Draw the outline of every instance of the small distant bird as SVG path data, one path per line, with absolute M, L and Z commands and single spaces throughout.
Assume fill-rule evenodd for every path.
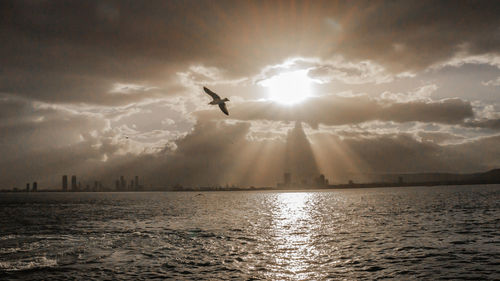
M 220 108 L 224 114 L 229 115 L 225 102 L 229 101 L 229 99 L 227 98 L 221 99 L 220 96 L 215 93 L 209 89 L 205 87 L 203 87 L 204 91 L 213 98 L 213 101 L 212 101 L 208 104 L 213 105 L 219 105 Z

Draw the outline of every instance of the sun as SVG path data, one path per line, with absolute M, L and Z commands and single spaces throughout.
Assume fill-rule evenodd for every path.
M 268 99 L 286 105 L 291 105 L 299 103 L 306 99 L 312 95 L 312 85 L 313 80 L 307 74 L 308 70 L 296 70 L 298 71 L 287 72 L 278 74 L 268 79 L 262 81 L 258 83 L 268 89 Z

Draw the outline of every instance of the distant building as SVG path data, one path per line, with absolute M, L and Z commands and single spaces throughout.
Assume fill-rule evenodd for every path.
M 120 189 L 122 190 L 126 190 L 126 181 L 124 177 L 125 176 L 120 176 Z
M 284 175 L 284 185 L 286 186 L 290 186 L 291 184 L 291 173 L 287 172 L 285 172 Z
M 322 173 L 317 179 L 316 177 L 316 185 L 319 186 L 326 186 L 328 183 L 328 181 Z
M 289 172 L 285 172 L 283 175 L 283 182 L 278 182 L 277 185 L 278 188 L 286 188 L 291 186 L 291 173 Z
M 32 189 L 33 192 L 37 192 L 37 182 L 35 182 L 37 181 L 33 182 Z
M 400 175 L 398 178 L 398 183 L 401 184 L 404 182 L 403 179 L 402 175 L 401 177 Z
M 26 185 L 26 192 L 29 192 L 30 190 L 30 185 L 28 182 Z
M 67 175 L 63 175 L 62 178 L 62 191 L 66 192 L 68 189 L 68 179 Z
M 115 190 L 118 191 L 120 190 L 120 182 L 121 181 L 117 180 L 115 182 Z
M 78 189 L 77 184 L 77 180 L 75 175 L 72 175 L 71 180 L 71 191 L 77 191 Z
M 139 177 L 137 176 L 135 176 L 135 180 L 134 185 L 136 190 L 139 189 Z

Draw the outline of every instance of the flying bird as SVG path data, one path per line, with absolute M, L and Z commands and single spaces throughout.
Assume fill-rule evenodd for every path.
M 227 98 L 221 99 L 219 95 L 218 95 L 209 89 L 205 87 L 203 87 L 204 91 L 214 99 L 208 104 L 213 105 L 218 105 L 224 114 L 229 115 L 225 102 L 229 101 L 229 99 Z

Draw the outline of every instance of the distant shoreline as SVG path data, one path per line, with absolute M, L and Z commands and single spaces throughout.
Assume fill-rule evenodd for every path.
M 139 192 L 202 192 L 233 191 L 286 191 L 309 190 L 343 190 L 350 189 L 391 187 L 392 188 L 437 186 L 448 186 L 471 185 L 487 185 L 500 184 L 500 181 L 488 182 L 490 181 L 484 181 L 480 182 L 427 182 L 405 183 L 362 183 L 342 184 L 323 186 L 315 186 L 293 185 L 285 187 L 264 187 L 242 188 L 232 187 L 228 188 L 210 187 L 201 187 L 197 188 L 187 187 L 183 188 L 161 187 L 156 187 L 151 189 L 139 190 L 115 190 L 93 191 L 63 191 L 56 189 L 49 189 L 39 190 L 35 192 L 31 191 L 19 190 L 15 191 L 11 190 L 0 190 L 0 193 L 47 193 L 51 192 L 72 193 L 104 193 Z
M 500 169 L 494 169 L 486 172 L 470 174 L 416 174 L 423 175 L 430 179 L 429 176 L 436 175 L 441 176 L 438 181 L 435 177 L 433 180 L 422 180 L 414 179 L 407 182 L 403 179 L 411 175 L 391 175 L 393 179 L 397 177 L 397 181 L 393 181 L 389 180 L 369 183 L 356 183 L 351 181 L 346 184 L 334 184 L 330 185 L 326 184 L 301 184 L 295 183 L 285 184 L 279 183 L 274 187 L 269 186 L 244 188 L 235 186 L 224 186 L 185 187 L 178 185 L 168 187 L 138 186 L 133 189 L 118 190 L 105 188 L 100 190 L 92 189 L 62 191 L 61 189 L 40 189 L 37 191 L 27 191 L 23 189 L 0 190 L 0 192 L 25 193 L 48 192 L 163 192 L 167 191 L 172 192 L 181 192 L 220 191 L 242 191 L 293 190 L 333 189 L 375 188 L 382 187 L 406 187 L 429 186 L 475 185 L 479 185 L 500 184 Z

